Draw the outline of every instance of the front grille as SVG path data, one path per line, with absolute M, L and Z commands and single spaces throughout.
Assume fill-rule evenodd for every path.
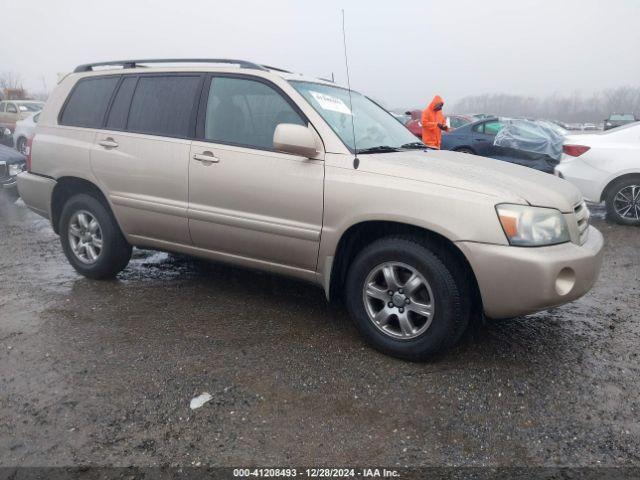
M 6 164 L 7 163 L 3 161 L 1 162 L 0 163 L 0 178 L 3 178 L 8 177 L 8 165 Z
M 578 229 L 579 238 L 580 244 L 584 244 L 587 239 L 589 223 L 590 213 L 584 201 L 583 201 L 574 208 L 574 213 L 576 218 Z

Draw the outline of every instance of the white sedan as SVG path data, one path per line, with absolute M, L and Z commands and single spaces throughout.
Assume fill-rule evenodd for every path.
M 40 116 L 40 111 L 36 112 L 22 120 L 16 122 L 15 130 L 13 135 L 15 148 L 22 154 L 26 154 L 27 141 L 34 136 L 36 126 Z
M 606 202 L 607 217 L 619 223 L 629 225 L 640 225 L 640 121 L 596 134 L 568 135 L 565 139 L 561 162 L 555 169 L 556 175 L 566 179 L 579 188 L 586 200 L 593 202 Z

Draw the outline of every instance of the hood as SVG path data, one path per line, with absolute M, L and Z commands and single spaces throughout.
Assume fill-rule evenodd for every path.
M 555 208 L 565 213 L 573 212 L 574 207 L 582 200 L 582 196 L 576 187 L 558 177 L 529 168 L 502 161 L 451 151 L 412 151 L 362 155 L 359 169 L 367 172 L 404 178 L 474 192 L 495 198 L 495 203 L 505 203 L 528 204 L 542 207 Z
M 431 102 L 428 106 L 427 108 L 431 111 L 435 111 L 435 106 L 439 103 L 444 103 L 444 102 L 441 96 L 437 95 L 435 95 Z
M 26 161 L 26 157 L 21 154 L 14 149 L 7 147 L 3 145 L 0 145 L 0 162 L 6 162 L 7 164 L 11 164 L 18 163 Z

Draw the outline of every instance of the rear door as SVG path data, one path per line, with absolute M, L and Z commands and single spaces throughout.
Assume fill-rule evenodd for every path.
M 191 141 L 195 128 L 195 115 L 203 76 L 199 74 L 143 74 L 122 76 L 103 128 L 98 130 L 91 154 L 91 162 L 94 173 L 109 196 L 116 215 L 124 231 L 141 243 L 165 242 L 168 247 L 172 244 L 191 245 L 187 219 L 189 158 Z
M 261 265 L 268 263 L 300 270 L 315 271 L 322 223 L 324 167 L 321 155 L 315 159 L 279 152 L 274 149 L 273 136 L 276 126 L 281 123 L 308 125 L 308 120 L 289 98 L 272 83 L 253 77 L 234 75 L 215 75 L 205 81 L 199 112 L 197 140 L 193 142 L 189 170 L 189 226 L 194 245 L 215 252 L 219 252 L 236 261 Z
M 494 131 L 496 122 L 482 122 L 471 127 L 471 145 L 476 154 L 481 156 L 492 157 L 495 153 L 493 142 L 494 141 L 496 132 Z

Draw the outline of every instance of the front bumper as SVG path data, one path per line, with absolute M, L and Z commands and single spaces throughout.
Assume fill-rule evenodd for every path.
M 567 243 L 552 246 L 527 248 L 468 242 L 456 243 L 466 256 L 475 274 L 481 294 L 485 314 L 491 318 L 508 318 L 540 311 L 572 301 L 582 296 L 589 291 L 597 279 L 601 266 L 604 241 L 601 233 L 590 225 L 586 242 L 582 245 Z

